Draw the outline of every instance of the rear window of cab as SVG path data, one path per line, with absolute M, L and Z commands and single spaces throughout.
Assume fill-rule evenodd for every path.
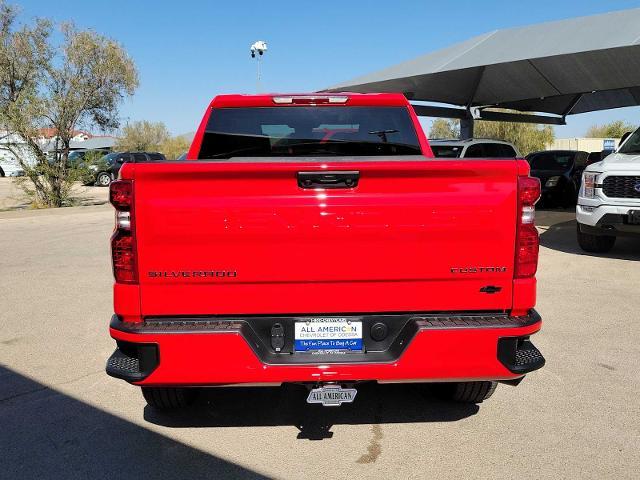
M 407 107 L 315 106 L 279 106 L 277 107 L 223 108 L 213 109 L 207 124 L 198 159 L 223 159 L 235 157 L 341 156 L 422 155 L 418 137 Z

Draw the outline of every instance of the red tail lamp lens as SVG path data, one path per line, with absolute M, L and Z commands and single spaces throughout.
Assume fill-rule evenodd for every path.
M 539 200 L 541 193 L 541 186 L 539 178 L 529 177 L 519 177 L 518 182 L 518 186 L 519 198 L 521 205 L 528 206 L 532 206 Z
M 518 177 L 518 202 L 519 208 L 516 246 L 515 267 L 515 278 L 527 278 L 532 277 L 536 274 L 539 254 L 539 236 L 534 223 L 535 215 L 534 205 L 540 197 L 541 193 L 541 187 L 539 179 L 530 177 Z
M 539 238 L 538 233 L 534 225 L 529 224 L 527 225 L 520 225 L 518 233 L 518 241 L 516 255 L 516 267 L 515 274 L 516 278 L 525 278 L 535 276 L 537 269 L 539 250 Z
M 118 210 L 130 210 L 133 198 L 133 189 L 132 182 L 127 180 L 118 180 L 110 183 L 110 203 Z
M 114 276 L 117 282 L 122 283 L 137 283 L 137 270 L 134 238 L 128 231 L 117 230 L 114 234 L 111 241 L 113 269 Z

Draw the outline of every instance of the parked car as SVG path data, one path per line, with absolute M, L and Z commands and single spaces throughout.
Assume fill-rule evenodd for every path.
M 587 252 L 602 253 L 613 249 L 617 236 L 631 236 L 640 237 L 640 128 L 625 139 L 616 152 L 608 156 L 601 161 L 590 165 L 585 169 L 576 208 L 577 226 L 577 239 L 581 248 Z
M 512 159 L 520 156 L 515 146 L 507 142 L 497 140 L 473 138 L 464 140 L 452 139 L 442 139 L 430 140 L 430 145 L 435 157 L 448 158 L 508 158 Z
M 478 403 L 490 397 L 499 381 L 515 386 L 526 374 L 544 366 L 544 359 L 529 338 L 541 328 L 541 318 L 535 311 L 538 234 L 534 224 L 534 205 L 540 196 L 540 181 L 529 176 L 525 159 L 472 159 L 462 162 L 435 162 L 414 111 L 403 94 L 335 94 L 325 95 L 221 95 L 210 102 L 189 155 L 203 161 L 125 163 L 118 179 L 110 185 L 110 200 L 116 211 L 116 228 L 111 240 L 115 311 L 109 332 L 118 344 L 106 367 L 108 374 L 140 386 L 148 404 L 159 409 L 186 406 L 201 386 L 298 383 L 309 387 L 307 402 L 331 406 L 354 401 L 360 381 L 437 383 L 433 388 L 449 400 Z
M 66 166 L 69 169 L 76 169 L 80 171 L 80 180 L 86 185 L 90 185 L 95 183 L 95 179 L 92 171 L 88 169 L 89 165 L 94 164 L 96 160 L 109 153 L 109 151 L 104 149 L 80 149 L 70 151 L 67 157 Z M 51 151 L 45 155 L 49 165 L 53 166 L 60 158 L 61 152 Z
M 588 154 L 587 161 L 587 166 L 600 161 L 604 158 L 603 153 L 603 151 L 599 151 L 597 152 L 591 152 Z
M 70 166 L 77 166 L 81 164 L 87 157 L 94 155 L 104 155 L 109 153 L 109 149 L 83 149 L 79 150 L 73 150 L 69 152 L 68 159 Z
M 560 150 L 550 150 L 530 153 L 526 158 L 531 168 L 531 176 L 539 178 L 542 186 L 541 204 L 548 206 L 559 206 L 567 207 L 575 205 L 581 182 L 582 173 L 586 167 L 588 160 L 589 152 L 582 151 Z
M 127 162 L 135 162 L 140 163 L 145 162 L 164 161 L 166 157 L 162 154 L 157 152 L 114 152 L 104 156 L 96 163 L 88 166 L 89 170 L 94 172 L 94 183 L 99 186 L 107 186 L 118 177 L 118 174 L 122 165 Z

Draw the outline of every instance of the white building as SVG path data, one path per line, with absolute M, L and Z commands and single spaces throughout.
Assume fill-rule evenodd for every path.
M 547 150 L 571 150 L 591 152 L 599 152 L 603 150 L 613 150 L 619 147 L 620 138 L 559 138 L 547 146 Z
M 27 147 L 24 141 L 17 135 L 0 131 L 0 176 L 16 176 L 24 173 L 21 168 L 19 163 L 12 151 L 7 148 L 7 144 L 12 144 L 12 150 L 18 154 L 27 164 L 32 165 L 36 162 L 36 158 Z M 70 150 L 111 150 L 117 142 L 117 138 L 110 136 L 94 136 L 83 131 L 76 131 L 70 143 Z M 55 151 L 56 146 L 55 137 L 49 139 L 45 134 L 36 139 L 43 151 L 48 154 Z M 45 133 L 52 129 L 46 129 Z

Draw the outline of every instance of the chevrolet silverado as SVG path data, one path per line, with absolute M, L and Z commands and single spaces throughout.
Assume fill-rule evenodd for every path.
M 541 328 L 541 317 L 535 312 L 538 234 L 534 225 L 535 204 L 540 195 L 540 182 L 530 176 L 526 160 L 434 158 L 415 112 L 402 94 L 342 94 L 292 95 L 218 95 L 207 108 L 184 162 L 125 163 L 110 188 L 110 200 L 115 209 L 115 229 L 111 239 L 115 310 L 109 329 L 118 346 L 107 362 L 107 373 L 141 387 L 148 404 L 159 409 L 189 405 L 201 387 L 295 383 L 308 387 L 308 402 L 331 406 L 354 401 L 360 381 L 432 383 L 435 392 L 449 400 L 479 403 L 492 395 L 498 382 L 517 385 L 526 374 L 543 366 L 545 360 L 529 338 Z

